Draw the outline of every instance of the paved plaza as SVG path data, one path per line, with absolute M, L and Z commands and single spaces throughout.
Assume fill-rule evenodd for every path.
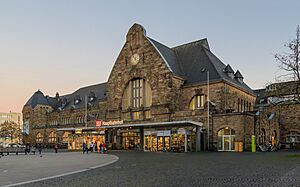
M 74 173 L 87 171 L 87 170 L 103 166 L 115 162 L 119 158 L 113 155 L 105 154 L 92 153 L 88 154 L 83 154 L 79 152 L 72 153 L 66 152 L 57 154 L 48 152 L 43 154 L 41 158 L 39 155 L 26 155 L 22 154 L 18 155 L 11 154 L 7 156 L 0 158 L 0 186 L 26 182 L 27 181 L 31 181 L 54 177 Z
M 47 186 L 106 186 L 204 186 L 300 186 L 300 152 L 242 153 L 221 152 L 201 153 L 162 153 L 126 151 L 111 151 L 110 153 L 119 157 L 118 161 L 112 164 L 102 167 L 70 175 L 28 184 L 20 186 L 36 187 Z M 110 155 L 86 155 L 75 153 L 64 153 L 56 158 L 66 158 L 70 157 L 70 159 L 64 159 L 64 162 L 73 163 L 67 172 L 79 169 L 82 162 L 86 163 L 85 168 L 95 165 L 93 162 L 101 163 L 105 160 L 105 156 L 109 159 Z M 28 163 L 22 163 L 25 161 L 37 163 L 36 169 L 40 171 L 39 176 L 46 171 L 51 172 L 51 166 L 45 163 L 46 156 L 42 158 L 36 157 L 20 157 L 19 161 L 14 156 L 5 160 L 16 161 L 11 169 L 18 166 L 25 167 L 21 170 L 32 174 L 37 172 L 28 171 Z M 3 175 L 9 176 L 8 172 L 3 172 L 3 159 L 1 159 L 1 176 L 0 181 L 6 180 Z M 58 165 L 63 164 L 70 165 L 61 161 L 52 161 Z M 25 173 L 15 174 L 17 178 L 22 177 Z M 56 155 L 50 156 L 54 159 Z M 5 167 L 10 166 L 7 163 Z M 65 167 L 60 167 L 61 170 Z

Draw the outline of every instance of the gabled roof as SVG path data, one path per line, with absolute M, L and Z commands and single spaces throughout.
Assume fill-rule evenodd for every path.
M 44 95 L 39 89 L 38 91 L 36 91 L 26 103 L 25 106 L 31 106 L 29 107 L 34 108 L 38 105 L 50 105 L 47 99 Z
M 208 42 L 206 38 L 204 39 L 193 42 L 170 48 L 160 43 L 155 40 L 148 37 L 149 41 L 155 48 L 165 61 L 171 72 L 178 76 L 182 77 L 185 81 L 185 85 L 206 82 L 207 80 L 207 75 L 203 70 L 209 71 L 210 77 L 210 81 L 223 80 L 233 84 L 238 87 L 242 88 L 253 94 L 254 94 L 253 90 L 249 86 L 243 82 L 241 82 L 234 78 L 229 76 L 228 72 L 233 73 L 234 72 L 230 65 L 226 65 L 211 52 Z M 241 73 L 237 70 L 238 75 L 242 78 Z

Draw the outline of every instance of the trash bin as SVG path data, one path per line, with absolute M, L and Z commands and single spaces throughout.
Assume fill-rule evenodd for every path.
M 238 150 L 239 152 L 243 152 L 243 142 L 239 142 L 238 146 Z

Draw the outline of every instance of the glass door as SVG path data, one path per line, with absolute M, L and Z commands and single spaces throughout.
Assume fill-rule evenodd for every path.
M 231 149 L 231 139 L 230 141 L 231 137 L 229 136 L 225 136 L 224 134 L 223 139 L 223 150 L 226 151 L 230 151 Z

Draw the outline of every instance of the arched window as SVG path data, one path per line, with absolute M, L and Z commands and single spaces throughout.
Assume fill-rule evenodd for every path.
M 149 84 L 143 79 L 133 79 L 133 80 L 129 82 L 125 90 L 124 91 L 122 101 L 122 107 L 123 109 L 127 109 L 129 107 L 135 108 L 146 107 L 150 107 L 152 104 L 152 92 Z
M 218 132 L 218 150 L 221 151 L 233 151 L 234 149 L 234 145 L 235 131 L 232 129 L 228 127 L 227 127 L 220 129 Z
M 126 118 L 131 117 L 129 118 L 135 120 L 142 119 L 143 114 L 143 111 L 139 110 L 143 108 L 145 109 L 145 115 L 144 113 L 145 118 L 151 118 L 149 107 L 153 106 L 152 105 L 152 93 L 150 85 L 146 80 L 142 79 L 134 79 L 130 81 L 129 82 L 123 93 L 122 102 L 122 109 L 125 110 L 129 108 L 136 110 L 131 113 L 126 114 L 123 116 L 128 116 L 124 118 Z
M 36 143 L 43 143 L 43 138 L 44 138 L 42 134 L 39 132 L 38 132 L 36 136 Z
M 48 142 L 51 143 L 56 143 L 57 137 L 56 136 L 56 132 L 55 131 L 51 131 L 49 135 Z
M 206 101 L 206 96 L 204 95 L 197 95 L 193 97 L 190 103 L 189 109 L 190 108 L 192 110 L 199 109 L 203 109 Z

